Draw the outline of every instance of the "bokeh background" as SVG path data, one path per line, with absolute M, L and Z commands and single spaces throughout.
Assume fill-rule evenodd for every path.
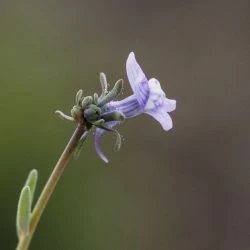
M 36 198 L 45 183 L 57 159 L 74 129 L 74 125 L 59 120 L 54 114 L 55 108 L 69 112 L 73 104 L 76 91 L 81 87 L 88 96 L 100 90 L 99 72 L 105 71 L 111 86 L 118 78 L 125 78 L 124 97 L 131 93 L 125 71 L 125 61 L 130 51 L 134 51 L 140 64 L 149 77 L 155 76 L 161 83 L 169 98 L 177 99 L 177 110 L 171 114 L 175 127 L 167 133 L 163 131 L 158 123 L 146 115 L 129 120 L 119 128 L 125 140 L 119 153 L 113 151 L 114 136 L 106 134 L 102 139 L 102 147 L 110 162 L 107 166 L 98 158 L 94 150 L 92 136 L 90 136 L 79 159 L 71 162 L 52 197 L 36 232 L 30 249 L 39 250 L 180 250 L 246 250 L 250 249 L 250 43 L 250 14 L 249 1 L 147 1 L 141 0 L 114 1 L 67 0 L 19 1 L 0 1 L 0 105 L 1 111 L 0 134 L 1 143 L 0 192 L 0 235 L 1 249 L 15 249 L 16 244 L 15 219 L 16 207 L 19 193 L 30 169 L 35 168 L 39 170 L 39 181 Z

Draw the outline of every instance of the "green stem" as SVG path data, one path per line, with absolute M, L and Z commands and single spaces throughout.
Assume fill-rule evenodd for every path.
M 81 137 L 85 131 L 85 126 L 81 124 L 79 124 L 66 147 L 58 161 L 54 169 L 43 190 L 33 210 L 31 217 L 29 232 L 28 234 L 20 238 L 17 246 L 16 250 L 27 250 L 29 246 L 31 240 L 39 221 L 44 210 L 63 172 L 67 164 L 71 158 L 73 153 L 76 148 Z

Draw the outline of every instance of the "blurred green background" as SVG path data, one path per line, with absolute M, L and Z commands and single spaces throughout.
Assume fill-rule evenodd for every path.
M 0 231 L 1 249 L 14 249 L 16 245 L 15 216 L 19 193 L 30 169 L 35 168 L 40 172 L 37 192 L 41 191 L 53 167 L 74 129 L 74 125 L 59 120 L 54 114 L 54 110 L 60 109 L 68 114 L 74 102 L 74 94 L 81 87 L 87 96 L 100 90 L 99 72 L 105 72 L 111 85 L 119 78 L 125 78 L 124 97 L 131 93 L 125 71 L 125 61 L 130 51 L 134 51 L 140 64 L 149 77 L 155 76 L 161 83 L 169 98 L 177 100 L 177 110 L 171 114 L 175 127 L 168 133 L 164 132 L 158 123 L 146 115 L 129 120 L 119 128 L 125 139 L 120 152 L 113 152 L 114 136 L 106 134 L 102 139 L 102 147 L 110 162 L 107 167 L 97 156 L 90 136 L 78 161 L 72 161 L 66 170 L 43 216 L 30 248 L 36 250 L 155 250 L 200 250 L 245 250 L 250 249 L 250 72 L 250 14 L 249 1 L 145 1 L 141 0 L 114 1 L 67 0 L 19 1 L 0 1 L 0 87 L 1 122 L 0 127 L 1 148 L 0 187 L 1 216 Z

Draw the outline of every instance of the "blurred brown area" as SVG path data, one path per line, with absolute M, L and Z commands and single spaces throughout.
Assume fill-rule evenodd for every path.
M 16 206 L 20 190 L 30 169 L 37 168 L 40 176 L 37 192 L 41 190 L 65 144 L 73 131 L 74 127 L 57 119 L 53 112 L 58 108 L 68 113 L 73 104 L 75 92 L 81 87 L 87 95 L 101 90 L 97 79 L 100 71 L 106 72 L 111 85 L 119 78 L 124 78 L 126 85 L 124 96 L 131 94 L 125 71 L 125 62 L 129 52 L 134 51 L 138 60 L 148 77 L 156 77 L 166 91 L 168 97 L 177 100 L 177 110 L 171 114 L 175 127 L 165 134 L 160 125 L 148 116 L 137 117 L 128 121 L 119 128 L 125 139 L 121 150 L 115 154 L 112 148 L 114 136 L 105 134 L 101 146 L 111 162 L 107 166 L 96 156 L 91 135 L 79 160 L 71 162 L 56 190 L 45 212 L 34 238 L 30 249 L 43 250 L 48 249 L 69 250 L 139 250 L 195 250 L 246 250 L 250 249 L 250 72 L 250 14 L 249 1 L 141 1 L 108 1 L 52 0 L 28 1 L 0 1 L 0 69 L 0 106 L 2 114 L 0 126 L 1 150 L 0 186 L 1 218 L 0 231 L 1 249 L 14 249 L 16 244 L 15 221 Z

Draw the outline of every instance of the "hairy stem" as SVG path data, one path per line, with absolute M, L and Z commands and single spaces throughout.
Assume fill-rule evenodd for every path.
M 33 210 L 31 217 L 30 225 L 28 234 L 20 238 L 16 250 L 27 250 L 29 246 L 31 240 L 39 221 L 44 210 L 62 174 L 67 164 L 71 158 L 73 153 L 77 146 L 81 137 L 85 131 L 85 127 L 83 124 L 79 124 L 76 129 L 65 149 L 59 159 L 45 186 Z

